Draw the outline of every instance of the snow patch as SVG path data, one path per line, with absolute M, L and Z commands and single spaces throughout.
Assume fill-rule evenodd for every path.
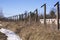
M 22 40 L 19 36 L 14 33 L 14 32 L 7 29 L 1 28 L 0 31 L 1 32 L 5 34 L 7 36 L 8 36 L 7 40 Z

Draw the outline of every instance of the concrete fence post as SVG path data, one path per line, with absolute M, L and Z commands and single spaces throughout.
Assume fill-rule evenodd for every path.
M 25 13 L 25 20 L 24 20 L 26 24 L 27 17 L 27 13 Z
M 38 20 L 38 9 L 34 10 L 36 11 L 35 18 L 35 22 L 39 21 Z
M 19 13 L 19 21 L 21 21 L 21 15 Z
M 57 8 L 57 24 L 58 30 L 60 28 L 59 25 L 59 2 L 57 2 L 54 6 L 58 7 Z
M 14 16 L 15 22 L 16 20 L 16 16 Z
M 23 13 L 21 16 L 22 18 L 21 18 L 23 22 Z
M 31 24 L 31 12 L 28 13 L 29 17 L 29 24 Z
M 40 7 L 43 7 L 44 5 L 44 23 L 46 26 L 46 4 L 45 4 Z
M 16 15 L 16 21 L 18 21 L 18 15 Z

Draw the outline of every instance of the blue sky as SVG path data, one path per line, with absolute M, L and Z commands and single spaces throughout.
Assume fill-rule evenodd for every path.
M 37 8 L 40 14 L 44 12 L 43 9 L 42 7 L 41 9 L 41 4 L 42 6 L 45 2 L 47 5 L 47 13 L 49 13 L 49 11 L 53 8 L 55 3 L 59 1 L 60 3 L 60 0 L 0 0 L 0 8 L 2 8 L 4 16 L 8 17 L 11 16 L 21 14 L 25 12 L 25 11 L 29 11 L 27 12 L 32 11 L 32 12 Z

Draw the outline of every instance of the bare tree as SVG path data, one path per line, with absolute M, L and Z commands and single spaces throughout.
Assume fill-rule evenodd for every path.
M 56 15 L 54 10 L 53 8 L 50 12 L 50 18 L 56 18 Z

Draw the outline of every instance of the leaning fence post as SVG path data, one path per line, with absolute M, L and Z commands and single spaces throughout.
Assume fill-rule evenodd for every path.
M 59 25 L 59 2 L 58 2 L 53 6 L 57 6 L 57 24 L 58 30 L 60 28 Z
M 40 7 L 43 7 L 44 5 L 44 23 L 46 26 L 46 4 L 45 4 Z

